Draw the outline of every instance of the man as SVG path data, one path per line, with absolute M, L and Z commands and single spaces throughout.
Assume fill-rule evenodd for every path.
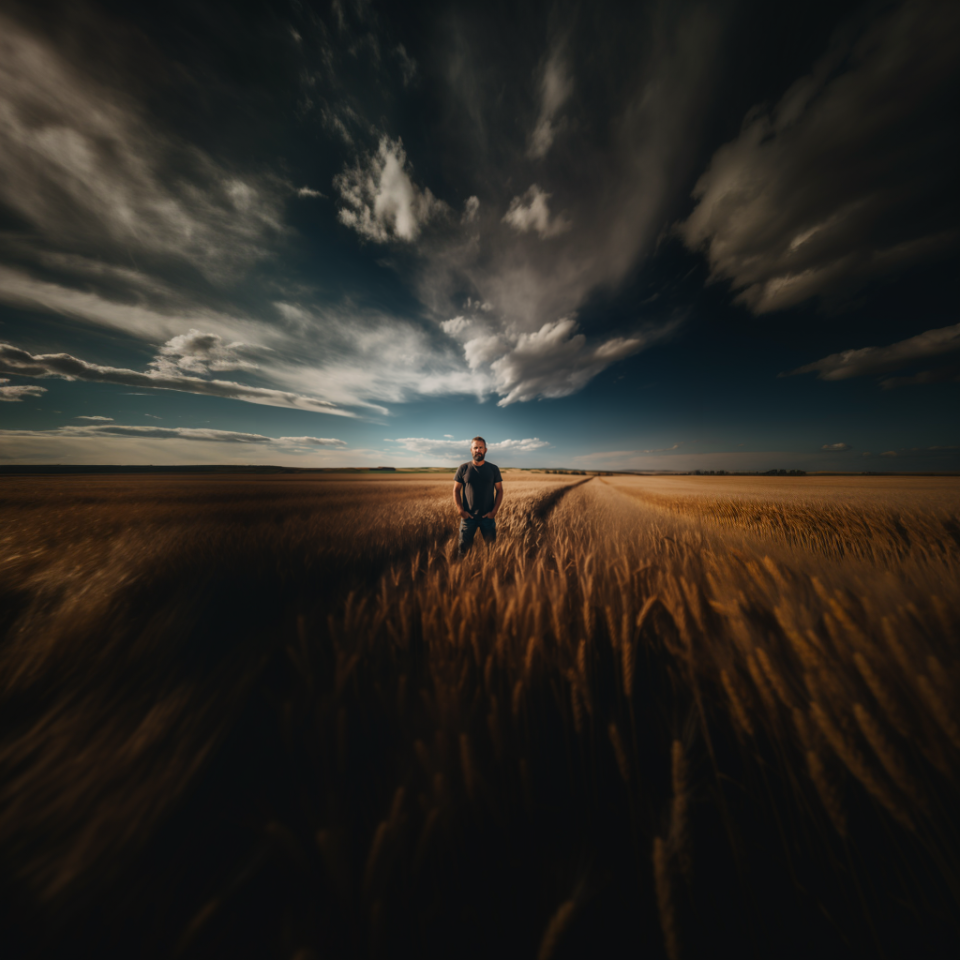
M 471 546 L 478 528 L 485 542 L 492 544 L 496 539 L 496 525 L 495 518 L 503 498 L 502 478 L 498 466 L 485 461 L 487 448 L 484 438 L 477 436 L 471 442 L 472 462 L 466 462 L 457 469 L 454 485 L 454 500 L 461 519 L 459 535 L 459 552 L 462 557 Z

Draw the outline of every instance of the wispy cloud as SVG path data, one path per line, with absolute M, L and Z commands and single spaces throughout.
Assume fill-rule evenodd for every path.
M 889 458 L 896 458 L 900 457 L 905 458 L 927 458 L 950 455 L 955 451 L 960 450 L 960 446 L 954 445 L 933 445 L 935 446 L 893 449 L 883 452 L 881 456 Z
M 19 238 L 20 253 L 32 258 L 45 247 L 86 256 L 91 250 L 129 260 L 131 252 L 144 259 L 188 262 L 211 278 L 224 278 L 263 256 L 269 238 L 282 232 L 280 216 L 283 190 L 280 181 L 227 170 L 199 148 L 163 131 L 126 89 L 100 81 L 42 35 L 30 32 L 9 15 L 0 14 L 0 169 L 0 201 L 31 228 Z
M 573 319 L 565 318 L 555 322 L 544 324 L 538 331 L 516 335 L 505 346 L 503 338 L 479 336 L 464 343 L 464 354 L 473 367 L 488 362 L 496 391 L 502 396 L 497 405 L 504 406 L 538 397 L 557 398 L 574 394 L 605 369 L 620 360 L 633 355 L 666 338 L 677 328 L 677 323 L 648 328 L 628 337 L 615 337 L 590 344 Z
M 32 385 L 11 385 L 9 379 L 0 378 L 0 402 L 21 402 L 26 398 L 39 396 L 48 391 L 44 387 Z
M 158 369 L 144 373 L 131 370 L 89 363 L 65 353 L 36 355 L 8 344 L 0 344 L 0 371 L 21 376 L 38 377 L 56 377 L 68 380 L 80 380 L 175 391 L 240 400 L 253 403 L 319 412 L 342 416 L 356 416 L 352 412 L 344 410 L 329 402 L 300 394 L 220 380 L 206 380 L 196 376 L 180 375 Z
M 821 450 L 828 452 L 844 452 L 853 449 L 850 444 L 843 442 L 838 442 L 836 443 L 826 444 L 822 445 Z
M 464 462 L 470 458 L 470 439 L 466 438 L 461 440 L 446 439 L 416 438 L 408 437 L 389 441 L 412 453 L 441 460 L 445 463 L 456 462 Z M 488 460 L 500 454 L 510 457 L 516 454 L 526 454 L 549 447 L 549 442 L 537 438 L 529 438 L 520 440 L 507 439 L 498 441 L 488 441 Z
M 849 24 L 808 74 L 795 82 L 771 110 L 760 106 L 747 113 L 739 137 L 718 150 L 693 191 L 698 205 L 679 230 L 690 248 L 705 248 L 714 278 L 731 280 L 739 299 L 757 314 L 789 307 L 811 297 L 849 294 L 873 278 L 887 276 L 916 262 L 949 255 L 960 243 L 950 206 L 942 201 L 954 186 L 952 92 L 959 71 L 955 47 L 960 11 L 954 4 L 919 1 L 899 5 L 854 36 Z
M 536 124 L 530 138 L 528 154 L 532 159 L 542 159 L 549 151 L 557 134 L 559 126 L 556 119 L 558 113 L 573 91 L 573 84 L 564 55 L 563 44 L 558 44 L 544 63 L 540 76 L 539 88 L 540 98 L 540 109 Z
M 113 418 L 96 415 L 78 415 L 75 419 L 106 422 L 113 422 Z
M 511 201 L 509 207 L 502 220 L 518 232 L 523 233 L 534 232 L 542 239 L 552 238 L 571 230 L 572 224 L 564 214 L 551 214 L 548 203 L 551 194 L 545 192 L 534 182 L 522 196 L 515 196 Z
M 841 380 L 860 376 L 877 375 L 896 370 L 908 365 L 926 361 L 943 355 L 960 351 L 960 324 L 926 331 L 918 335 L 890 345 L 881 347 L 873 346 L 842 351 L 796 369 L 785 375 L 816 373 L 819 380 Z M 950 375 L 942 377 L 936 372 L 928 372 L 914 377 L 883 381 L 883 386 L 895 386 L 910 383 L 935 382 L 940 379 L 950 379 Z
M 0 436 L 11 438 L 30 438 L 37 439 L 62 438 L 74 439 L 91 438 L 144 438 L 154 440 L 187 440 L 201 442 L 257 444 L 270 444 L 292 448 L 305 447 L 342 448 L 346 446 L 345 441 L 333 438 L 309 437 L 281 437 L 277 438 L 256 434 L 207 428 L 165 427 L 111 424 L 67 426 L 45 430 L 0 430 Z M 90 419 L 108 419 L 104 418 L 85 418 Z
M 381 243 L 396 240 L 411 242 L 417 239 L 424 225 L 434 216 L 449 214 L 450 209 L 444 202 L 437 199 L 428 188 L 421 188 L 414 182 L 401 139 L 393 141 L 384 135 L 380 141 L 377 151 L 362 158 L 339 174 L 333 181 L 342 202 L 338 216 L 341 222 L 355 230 L 364 238 Z

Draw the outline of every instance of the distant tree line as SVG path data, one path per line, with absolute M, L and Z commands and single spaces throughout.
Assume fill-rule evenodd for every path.
M 779 469 L 773 469 L 763 472 L 730 472 L 723 470 L 695 470 L 689 475 L 716 476 L 752 476 L 756 475 L 773 476 L 806 476 L 806 471 L 795 469 L 789 470 Z

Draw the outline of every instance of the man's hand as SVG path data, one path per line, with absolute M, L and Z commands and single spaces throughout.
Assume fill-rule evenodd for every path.
M 464 519 L 471 519 L 471 515 L 466 509 L 460 508 L 459 510 L 460 516 Z
M 496 514 L 496 510 L 492 510 L 483 516 L 483 518 L 488 519 L 495 519 Z

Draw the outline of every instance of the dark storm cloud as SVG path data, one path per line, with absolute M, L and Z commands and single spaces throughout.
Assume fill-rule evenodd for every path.
M 960 323 L 952 326 L 931 330 L 885 347 L 873 346 L 842 351 L 791 371 L 789 375 L 817 372 L 818 379 L 829 380 L 842 380 L 855 377 L 884 374 L 914 364 L 960 351 Z M 926 371 L 911 377 L 893 378 L 881 382 L 885 387 L 936 382 L 952 378 L 956 371 L 954 367 L 946 371 Z
M 690 248 L 705 248 L 714 279 L 730 279 L 740 301 L 757 314 L 781 309 L 815 296 L 833 298 L 848 295 L 872 279 L 886 277 L 916 263 L 945 257 L 958 249 L 956 191 L 957 89 L 960 78 L 960 5 L 939 0 L 918 0 L 902 4 L 880 18 L 842 30 L 809 74 L 798 79 L 772 108 L 761 104 L 745 116 L 740 137 L 718 149 L 694 190 L 697 206 L 679 230 Z
M 166 367 L 145 373 L 126 369 L 92 364 L 65 353 L 40 355 L 35 355 L 11 345 L 0 343 L 0 372 L 29 377 L 52 377 L 183 392 L 201 395 L 241 400 L 253 403 L 347 416 L 354 416 L 329 402 L 289 392 L 246 385 L 230 381 L 210 380 L 168 372 Z

